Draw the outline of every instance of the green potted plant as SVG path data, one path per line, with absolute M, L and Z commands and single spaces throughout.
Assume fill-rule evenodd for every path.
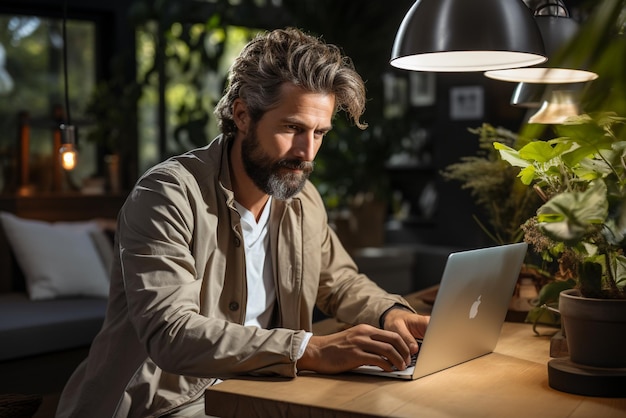
M 500 142 L 493 143 L 503 160 L 521 169 L 518 175 L 522 183 L 533 188 L 545 202 L 523 226 L 525 237 L 547 261 L 558 261 L 562 279 L 578 286 L 582 295 L 589 297 L 620 299 L 626 298 L 626 258 L 623 254 L 623 243 L 626 230 L 626 168 L 623 163 L 626 156 L 626 141 L 620 140 L 615 134 L 615 127 L 624 123 L 626 119 L 612 114 L 604 114 L 593 117 L 586 115 L 569 119 L 567 123 L 555 127 L 558 136 L 548 141 L 530 141 L 518 150 Z
M 533 140 L 516 149 L 499 142 L 493 143 L 503 160 L 520 169 L 519 176 L 522 183 L 534 189 L 545 202 L 523 226 L 526 241 L 546 260 L 558 263 L 560 274 L 540 292 L 541 302 L 552 302 L 557 294 L 571 361 L 590 367 L 626 367 L 626 272 L 626 258 L 624 254 L 626 231 L 626 140 L 622 136 L 625 119 L 609 112 L 572 118 L 562 125 L 555 126 L 556 137 L 547 141 Z

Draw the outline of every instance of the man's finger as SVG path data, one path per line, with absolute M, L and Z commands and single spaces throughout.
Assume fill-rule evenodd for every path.
M 373 341 L 378 341 L 386 345 L 380 347 L 384 348 L 391 349 L 406 363 L 410 362 L 410 359 L 412 352 L 411 348 L 405 339 L 400 334 L 393 331 L 382 331 L 382 332 L 371 336 Z M 384 353 L 377 352 L 377 354 L 385 355 L 385 356 L 393 361 L 394 357 L 390 357 Z M 395 366 L 399 368 L 398 364 L 394 364 Z

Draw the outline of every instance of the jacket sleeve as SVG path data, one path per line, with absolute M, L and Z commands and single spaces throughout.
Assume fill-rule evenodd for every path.
M 139 340 L 152 360 L 162 369 L 175 374 L 200 377 L 227 377 L 243 374 L 296 376 L 295 362 L 298 350 L 304 338 L 305 332 L 280 329 L 267 330 L 244 326 L 228 320 L 216 306 L 204 310 L 212 314 L 201 315 L 200 300 L 204 284 L 203 278 L 198 276 L 192 251 L 192 240 L 204 238 L 194 236 L 195 211 L 202 210 L 193 206 L 201 204 L 190 195 L 200 192 L 192 189 L 198 185 L 176 171 L 170 171 L 162 166 L 160 170 L 152 172 L 140 180 L 120 213 L 118 235 L 121 275 L 127 300 L 128 314 Z M 224 277 L 213 277 L 209 280 L 224 281 Z
M 321 218 L 314 221 L 315 225 L 323 225 L 320 236 L 321 246 L 321 255 L 320 278 L 317 300 L 317 306 L 324 313 L 346 323 L 353 324 L 363 323 L 378 327 L 382 316 L 387 310 L 395 305 L 401 305 L 412 311 L 414 311 L 406 300 L 400 296 L 388 293 L 363 274 L 359 273 L 357 266 L 328 223 L 322 200 L 317 191 L 309 189 L 307 194 L 314 205 L 322 205 L 322 210 L 316 211 Z

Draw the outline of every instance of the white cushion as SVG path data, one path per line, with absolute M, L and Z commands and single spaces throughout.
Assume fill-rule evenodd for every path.
M 26 220 L 9 213 L 1 212 L 0 216 L 7 238 L 25 278 L 27 290 L 31 300 L 40 300 L 71 296 L 85 296 L 108 297 L 109 281 L 107 271 L 91 235 L 101 229 L 95 221 L 50 223 L 36 220 Z

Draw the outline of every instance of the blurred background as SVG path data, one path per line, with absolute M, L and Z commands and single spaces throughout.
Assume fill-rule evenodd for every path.
M 1 0 L 0 9 L 0 186 L 4 196 L 70 194 L 123 196 L 142 172 L 164 158 L 207 143 L 217 135 L 212 110 L 223 90 L 227 68 L 242 46 L 258 31 L 294 25 L 341 46 L 367 82 L 368 107 L 363 119 L 370 127 L 363 132 L 348 123 L 341 114 L 320 152 L 313 179 L 325 199 L 331 220 L 347 246 L 355 255 L 365 248 L 403 248 L 425 246 L 429 248 L 470 248 L 494 243 L 479 224 L 488 224 L 484 210 L 461 182 L 442 176 L 442 170 L 479 151 L 478 135 L 471 130 L 487 125 L 517 132 L 535 110 L 510 104 L 516 84 L 486 78 L 482 73 L 437 73 L 400 71 L 389 64 L 392 45 L 399 26 L 413 0 L 188 0 Z M 50 168 L 57 152 L 51 136 L 70 109 L 80 156 L 76 168 L 55 179 Z M 583 24 L 602 1 L 568 0 L 571 18 Z M 69 100 L 65 103 L 63 69 L 67 68 Z M 27 150 L 22 149 L 26 128 L 30 143 Z M 28 164 L 27 182 L 23 177 L 24 158 Z M 63 35 L 64 17 L 67 23 L 66 44 Z M 64 66 L 63 46 L 67 48 Z

